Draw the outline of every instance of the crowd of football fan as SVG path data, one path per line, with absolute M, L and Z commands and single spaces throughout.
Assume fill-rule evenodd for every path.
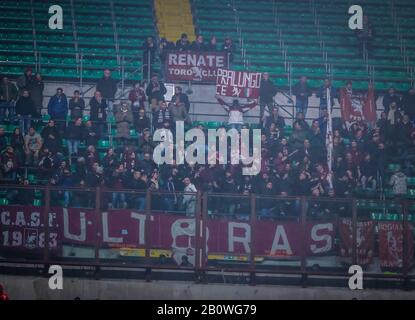
M 104 70 L 103 76 L 97 83 L 94 95 L 89 102 L 89 108 L 77 90 L 69 100 L 60 87 L 48 101 L 46 114 L 43 109 L 43 83 L 41 75 L 28 68 L 15 84 L 6 75 L 1 79 L 0 92 L 0 173 L 2 183 L 28 185 L 27 170 L 35 169 L 36 182 L 63 187 L 102 187 L 112 191 L 105 204 L 114 208 L 131 207 L 144 210 L 146 204 L 145 191 L 163 191 L 168 194 L 155 204 L 159 209 L 193 211 L 196 197 L 190 195 L 180 196 L 179 192 L 205 191 L 215 193 L 229 193 L 279 195 L 346 197 L 354 195 L 360 190 L 373 195 L 382 187 L 391 187 L 397 196 L 406 194 L 406 177 L 414 175 L 415 151 L 415 91 L 413 87 L 401 97 L 392 87 L 383 98 L 384 110 L 374 126 L 370 126 L 362 120 L 347 124 L 340 118 L 333 118 L 333 162 L 332 175 L 327 170 L 326 150 L 327 106 L 333 106 L 337 91 L 327 79 L 315 93 L 320 99 L 320 116 L 312 121 L 306 121 L 308 101 L 313 92 L 308 86 L 306 77 L 302 77 L 293 89 L 296 100 L 296 116 L 292 126 L 292 133 L 286 131 L 285 119 L 274 106 L 273 99 L 277 91 L 268 74 L 264 74 L 261 86 L 259 103 L 262 134 L 262 157 L 261 172 L 256 176 L 243 176 L 239 165 L 158 165 L 151 159 L 156 145 L 152 140 L 152 132 L 158 128 L 174 128 L 175 121 L 183 121 L 191 127 L 189 98 L 178 85 L 170 103 L 165 102 L 166 87 L 155 73 L 148 84 L 137 83 L 129 93 L 128 100 L 116 103 L 117 82 L 112 78 L 110 69 Z M 239 129 L 247 126 L 243 121 L 243 113 L 258 104 L 242 105 L 235 99 L 231 105 L 217 98 L 229 114 L 228 126 Z M 81 192 L 63 192 L 53 193 L 52 203 L 67 206 L 91 206 L 91 197 Z M 10 203 L 30 204 L 33 200 L 33 193 L 24 191 L 9 191 L 7 196 Z M 203 41 L 201 37 L 191 45 L 184 35 L 175 45 L 175 49 L 197 50 Z M 233 214 L 241 204 L 230 200 L 219 204 L 215 210 Z M 142 191 L 144 195 L 138 196 L 115 191 L 129 189 Z M 390 163 L 399 164 L 391 178 L 386 169 Z M 264 200 L 260 208 L 265 214 L 269 211 Z M 99 144 L 110 137 L 114 145 Z M 330 88 L 332 99 L 327 101 L 326 88 Z M 345 90 L 353 91 L 352 83 L 348 82 Z M 216 45 L 216 39 L 212 39 L 210 45 Z M 214 50 L 203 45 L 203 50 Z M 166 43 L 170 50 L 173 44 Z M 228 38 L 224 44 L 232 42 Z

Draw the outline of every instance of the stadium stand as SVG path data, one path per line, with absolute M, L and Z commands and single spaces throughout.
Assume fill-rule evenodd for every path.
M 158 29 L 160 38 L 165 38 L 169 41 L 175 42 L 178 38 L 179 39 L 182 33 L 186 33 L 189 39 L 195 39 L 195 30 L 189 0 L 175 0 L 171 1 L 155 0 L 155 7 Z
M 208 38 L 213 35 L 225 34 L 231 36 L 239 45 L 235 61 L 235 68 L 240 70 L 248 68 L 254 71 L 268 71 L 276 80 L 279 87 L 287 87 L 289 83 L 303 75 L 309 76 L 311 87 L 317 88 L 323 79 L 328 76 L 334 79 L 334 86 L 341 87 L 345 80 L 353 80 L 356 89 L 367 89 L 367 79 L 376 78 L 376 89 L 383 90 L 393 86 L 400 90 L 407 90 L 407 83 L 413 80 L 413 61 L 414 35 L 409 31 L 414 27 L 415 21 L 411 13 L 412 4 L 408 1 L 392 7 L 386 2 L 370 1 L 362 1 L 373 25 L 375 30 L 373 49 L 374 54 L 368 58 L 359 53 L 357 39 L 354 32 L 344 27 L 348 20 L 348 3 L 344 1 L 323 0 L 311 1 L 236 1 L 192 0 L 193 8 L 198 32 Z M 261 15 L 261 22 L 256 18 Z M 376 14 L 371 17 L 371 11 Z
M 100 78 L 104 66 L 119 71 L 115 76 L 120 77 L 122 64 L 127 74 L 126 78 L 137 80 L 141 77 L 142 61 L 142 53 L 141 46 L 147 36 L 156 36 L 156 31 L 153 16 L 152 1 L 148 0 L 92 1 L 57 1 L 56 4 L 63 5 L 71 10 L 64 10 L 64 30 L 51 30 L 48 26 L 48 10 L 50 3 L 46 1 L 0 1 L 0 15 L 2 22 L 0 37 L 1 48 L 0 55 L 0 72 L 15 76 L 20 74 L 23 66 L 39 66 L 39 70 L 48 78 L 63 79 L 77 79 L 81 76 L 86 79 L 93 79 Z
M 58 216 L 82 208 L 88 216 L 88 226 L 79 229 L 95 239 L 97 228 L 108 226 L 108 213 L 120 213 L 111 225 L 115 229 L 127 221 L 126 229 L 111 231 L 111 237 L 135 235 L 136 223 L 125 219 L 151 213 L 153 221 L 166 217 L 172 221 L 183 218 L 206 221 L 206 225 L 236 220 L 267 228 L 266 222 L 294 226 L 288 237 L 300 243 L 297 237 L 310 221 L 338 230 L 343 218 L 350 220 L 349 248 L 357 261 L 358 242 L 373 245 L 366 255 L 379 255 L 379 233 L 381 222 L 401 223 L 392 226 L 396 229 L 415 222 L 415 118 L 414 59 L 415 35 L 409 31 L 415 26 L 412 12 L 415 7 L 410 0 L 383 2 L 370 0 L 363 1 L 374 31 L 372 46 L 361 48 L 355 32 L 345 27 L 349 18 L 347 1 L 333 0 L 266 1 L 240 0 L 221 1 L 215 0 L 126 0 L 56 1 L 64 7 L 64 30 L 49 30 L 47 23 L 48 1 L 0 1 L 0 74 L 0 206 L 9 208 L 8 214 L 21 208 L 42 212 L 42 219 L 47 219 L 47 209 L 54 208 Z M 261 130 L 261 148 L 253 156 L 261 155 L 261 172 L 254 176 L 242 175 L 242 165 L 159 164 L 151 157 L 156 146 L 151 134 L 160 128 L 173 128 L 177 121 L 184 121 L 187 129 L 249 128 Z M 226 102 L 213 94 L 214 84 L 199 84 L 199 97 L 211 95 L 203 108 L 224 108 L 223 114 L 210 113 L 211 121 L 201 121 L 192 113 L 188 93 L 192 91 L 192 83 L 171 83 L 168 100 L 162 59 L 167 50 L 178 50 L 181 45 L 189 52 L 226 51 L 233 70 L 262 72 L 259 101 Z M 145 258 L 147 267 L 151 257 L 159 267 L 172 255 L 171 243 L 159 245 L 145 241 L 145 249 L 135 246 L 136 240 L 111 247 L 114 243 L 96 240 L 84 245 L 75 235 L 62 252 L 44 251 L 45 257 L 67 259 L 93 257 L 95 267 L 108 258 L 124 262 L 131 258 Z M 272 253 L 267 249 L 262 257 L 210 252 L 196 263 L 200 268 L 220 261 L 250 263 L 249 268 L 256 268 L 257 259 L 282 260 L 297 263 L 292 257 Z M 367 100 L 372 108 L 373 119 L 339 117 L 345 107 L 336 92 L 340 91 L 363 110 Z M 314 103 L 313 112 L 299 112 L 295 82 L 302 76 L 308 76 L 306 90 Z M 337 100 L 334 105 L 336 116 L 329 120 L 327 104 L 322 104 L 325 88 L 322 81 L 332 79 L 330 91 Z M 397 259 L 394 271 L 406 273 L 414 254 Z M 4 238 L 2 244 L 12 251 L 17 247 L 34 248 L 18 239 Z M 349 254 L 340 250 L 340 235 L 335 235 L 330 243 L 336 251 L 336 262 Z M 206 232 L 203 239 L 196 239 L 195 247 L 203 252 L 207 235 L 213 238 L 229 229 L 221 226 L 215 236 Z M 195 222 L 194 235 L 180 223 L 167 232 L 184 231 L 189 237 L 202 232 Z M 302 277 L 310 257 L 301 248 L 301 273 Z M 363 240 L 359 233 L 364 225 L 377 230 Z M 413 245 L 414 229 L 405 229 L 410 236 L 402 243 Z M 119 81 L 135 83 L 119 91 Z M 377 272 L 391 270 L 375 261 Z M 332 157 L 327 156 L 330 137 L 333 141 Z M 189 261 L 181 260 L 178 267 L 193 267 Z M 277 103 L 277 96 L 283 96 L 289 106 Z M 228 49 L 225 38 L 236 45 L 236 50 Z M 332 119 L 333 136 L 325 134 Z M 141 226 L 148 232 L 154 229 L 147 222 Z M 195 35 L 202 35 L 205 43 L 195 42 Z M 184 255 L 197 256 L 189 246 Z M 94 216 L 100 223 L 93 226 L 89 215 Z M 189 41 L 177 41 L 186 32 Z M 247 108 L 260 112 L 243 115 Z M 368 91 L 368 84 L 375 84 L 375 91 Z M 265 73 L 271 74 L 271 81 L 266 83 Z M 33 76 L 40 71 L 44 81 Z M 267 95 L 267 113 L 262 110 Z M 217 36 L 217 42 L 208 43 L 212 36 Z M 197 148 L 209 149 L 202 142 Z M 390 240 L 393 253 L 398 250 Z M 168 15 L 177 12 L 180 19 Z M 69 214 L 75 220 L 82 215 Z M 85 91 L 84 80 L 90 87 Z

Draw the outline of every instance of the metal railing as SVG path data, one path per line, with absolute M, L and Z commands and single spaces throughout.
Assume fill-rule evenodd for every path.
M 2 203 L 1 245 L 0 264 L 12 263 L 48 266 L 52 264 L 95 267 L 98 277 L 100 268 L 110 267 L 125 268 L 141 268 L 146 270 L 146 279 L 151 281 L 151 271 L 156 269 L 185 270 L 196 273 L 196 281 L 206 281 L 208 275 L 215 272 L 248 273 L 251 284 L 256 284 L 256 275 L 266 274 L 295 275 L 301 277 L 301 285 L 307 285 L 308 276 L 326 276 L 349 278 L 348 267 L 357 264 L 363 266 L 365 278 L 398 280 L 405 289 L 411 279 L 415 279 L 413 249 L 414 236 L 413 231 L 415 203 L 407 200 L 377 201 L 345 198 L 263 196 L 254 194 L 228 194 L 145 191 L 85 187 L 81 188 L 67 188 L 52 186 L 27 186 L 1 185 L 0 192 L 10 198 L 10 203 Z M 38 199 L 32 206 L 17 196 L 23 192 Z M 17 217 L 19 211 L 19 221 L 27 221 L 31 228 L 26 230 L 26 223 L 13 224 Z M 389 236 L 399 238 L 393 245 L 385 240 Z M 385 250 L 395 258 L 384 257 Z M 390 235 L 385 231 L 395 229 Z M 383 207 L 386 213 L 378 213 Z M 115 202 L 116 207 L 107 205 Z
M 111 11 L 111 15 L 112 23 L 113 28 L 114 42 L 116 53 L 117 60 L 119 72 L 121 75 L 121 61 L 119 45 L 118 34 L 117 25 L 115 17 L 114 2 L 111 0 L 109 2 Z
M 30 0 L 31 8 L 30 6 L 31 15 L 33 42 L 33 49 L 35 60 L 35 70 L 38 71 L 39 71 L 40 58 L 38 54 L 37 45 L 36 27 L 35 18 L 34 8 L 34 4 L 33 0 Z
M 76 62 L 77 73 L 81 72 L 80 71 L 80 59 L 79 52 L 78 39 L 76 22 L 75 17 L 74 5 L 73 0 L 70 0 L 71 10 L 72 25 L 74 41 L 75 56 Z
M 395 7 L 395 0 L 390 0 L 389 3 L 390 13 L 392 22 L 396 32 L 396 38 L 398 42 L 399 40 L 399 48 L 401 53 L 401 57 L 403 61 L 404 67 L 405 67 L 408 74 L 410 75 L 410 57 L 407 53 L 406 39 L 404 38 L 402 30 L 400 23 L 400 18 L 397 11 Z

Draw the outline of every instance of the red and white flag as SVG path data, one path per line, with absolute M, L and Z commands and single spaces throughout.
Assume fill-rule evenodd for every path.
M 372 84 L 369 84 L 368 90 L 366 94 L 355 93 L 353 90 L 349 90 L 346 88 L 342 88 L 340 91 L 340 102 L 342 119 L 349 122 L 353 122 L 357 120 L 362 119 L 368 122 L 376 122 L 376 105 L 374 89 Z

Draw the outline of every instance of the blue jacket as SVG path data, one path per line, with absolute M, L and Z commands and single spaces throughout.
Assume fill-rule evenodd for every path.
M 66 118 L 66 117 L 68 113 L 68 103 L 67 98 L 65 94 L 63 94 L 59 97 L 56 95 L 50 98 L 48 105 L 48 113 L 51 117 L 52 119 L 57 118 Z

